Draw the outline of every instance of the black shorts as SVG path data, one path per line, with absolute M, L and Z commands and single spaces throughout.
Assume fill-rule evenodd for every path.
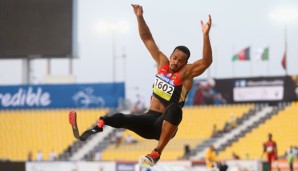
M 144 138 L 149 139 L 154 139 L 159 140 L 161 133 L 162 125 L 165 118 L 165 114 L 158 112 L 150 110 L 148 112 L 141 114 L 130 114 L 116 113 L 110 116 L 105 116 L 100 118 L 105 121 L 105 124 L 115 128 L 123 128 L 128 129 L 134 132 Z

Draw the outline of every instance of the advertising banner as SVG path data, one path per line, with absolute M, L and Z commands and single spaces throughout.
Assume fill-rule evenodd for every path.
M 82 161 L 74 162 L 71 161 L 67 162 L 62 162 L 56 161 L 58 162 L 26 162 L 26 171 L 115 171 L 115 162 L 111 161 L 112 162 L 86 162 Z
M 280 77 L 261 77 L 243 78 L 221 79 L 197 80 L 194 81 L 192 90 L 188 93 L 188 99 L 185 105 L 202 105 L 219 104 L 242 103 L 255 103 L 259 102 L 266 103 L 289 102 L 298 100 L 298 87 L 297 89 L 298 81 L 297 76 L 284 76 Z
M 20 109 L 43 108 L 76 108 L 109 107 L 114 108 L 118 106 L 118 100 L 125 99 L 124 83 L 105 83 L 101 84 L 68 84 L 46 85 L 26 85 L 4 86 L 0 86 L 0 109 Z

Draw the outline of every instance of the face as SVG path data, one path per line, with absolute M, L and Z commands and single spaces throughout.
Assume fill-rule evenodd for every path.
M 170 61 L 170 70 L 174 72 L 179 71 L 183 66 L 187 64 L 187 54 L 186 54 L 183 52 L 177 49 L 171 54 Z

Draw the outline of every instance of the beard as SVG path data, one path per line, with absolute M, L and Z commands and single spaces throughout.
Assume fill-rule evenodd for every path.
M 178 66 L 174 64 L 171 64 L 170 66 L 170 70 L 175 72 L 179 70 Z

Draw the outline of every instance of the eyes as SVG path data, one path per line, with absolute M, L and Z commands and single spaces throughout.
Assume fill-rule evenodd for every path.
M 174 61 L 178 61 L 180 63 L 185 63 L 185 60 L 180 58 L 179 60 L 178 58 L 174 56 L 173 59 Z

